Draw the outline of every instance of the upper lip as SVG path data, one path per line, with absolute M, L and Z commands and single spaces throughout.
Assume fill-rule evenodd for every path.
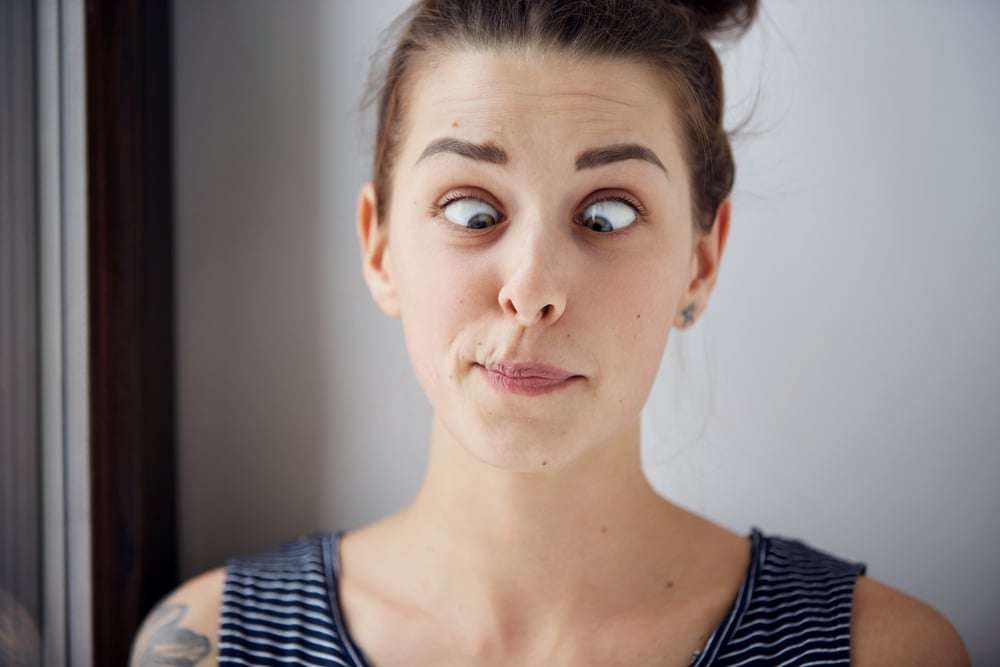
M 576 374 L 561 368 L 540 362 L 521 362 L 501 361 L 488 363 L 484 365 L 487 371 L 501 374 L 511 378 L 536 378 L 557 381 L 564 380 L 576 376 Z

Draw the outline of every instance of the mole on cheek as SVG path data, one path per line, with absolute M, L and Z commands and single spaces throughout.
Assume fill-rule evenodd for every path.
M 459 122 L 456 120 L 451 123 L 451 125 L 453 128 L 459 126 Z

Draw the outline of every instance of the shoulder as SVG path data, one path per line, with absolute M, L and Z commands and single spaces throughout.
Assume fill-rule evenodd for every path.
M 918 667 L 967 667 L 970 663 L 965 647 L 956 630 L 946 618 L 931 606 L 866 576 L 857 579 L 851 617 L 851 664 L 857 667 L 904 665 Z
M 134 639 L 130 667 L 149 667 L 168 664 L 182 664 L 194 667 L 207 667 L 217 664 L 217 639 L 225 573 L 225 568 L 217 568 L 192 579 L 182 585 L 158 604 L 149 614 Z

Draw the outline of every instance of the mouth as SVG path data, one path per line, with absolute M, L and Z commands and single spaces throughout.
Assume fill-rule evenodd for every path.
M 550 393 L 567 387 L 582 376 L 570 372 L 550 365 L 539 363 L 498 362 L 479 366 L 485 374 L 488 382 L 498 391 L 529 396 L 535 396 Z

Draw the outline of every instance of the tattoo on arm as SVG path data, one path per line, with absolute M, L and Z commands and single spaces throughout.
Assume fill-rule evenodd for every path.
M 164 605 L 160 604 L 151 615 L 147 623 L 150 628 L 148 637 L 137 649 L 137 653 L 133 662 L 133 667 L 194 667 L 211 653 L 211 643 L 208 637 L 184 628 L 178 627 L 188 608 L 185 604 Z

